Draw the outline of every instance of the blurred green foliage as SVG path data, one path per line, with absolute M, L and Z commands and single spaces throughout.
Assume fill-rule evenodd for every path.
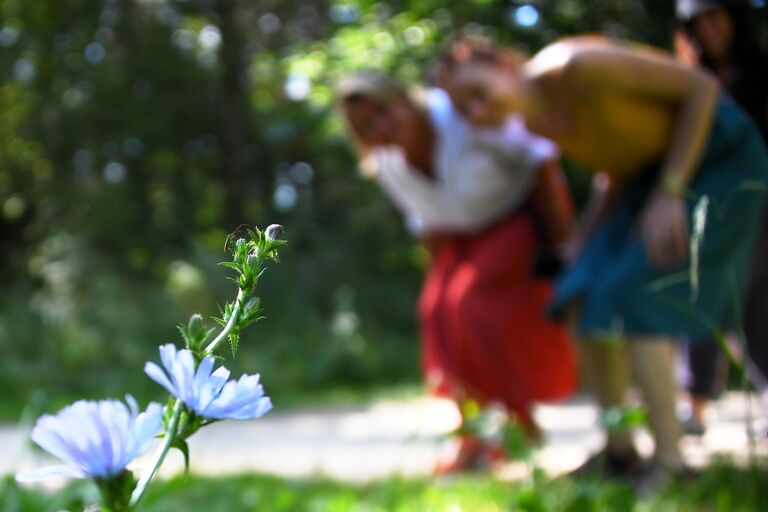
M 227 232 L 241 225 L 285 224 L 289 243 L 281 264 L 270 269 L 261 288 L 267 319 L 244 337 L 237 367 L 261 371 L 266 386 L 280 404 L 280 394 L 299 394 L 333 385 L 360 387 L 418 380 L 418 346 L 413 312 L 425 255 L 404 232 L 399 217 L 372 184 L 361 179 L 332 104 L 332 84 L 350 70 L 372 66 L 394 71 L 406 81 L 429 79 L 429 63 L 446 37 L 459 28 L 483 32 L 533 50 L 563 34 L 596 30 L 667 45 L 671 26 L 671 1 L 563 0 L 510 1 L 364 0 L 0 0 L 0 353 L 1 415 L 17 414 L 22 402 L 45 408 L 50 393 L 101 397 L 131 391 L 143 397 L 155 390 L 139 370 L 161 342 L 178 339 L 174 326 L 194 312 L 213 314 L 232 291 L 218 266 Z
M 524 512 L 550 511 L 567 512 L 655 512 L 659 511 L 698 512 L 703 510 L 715 512 L 749 512 L 764 510 L 768 492 L 765 482 L 768 475 L 762 467 L 739 468 L 728 464 L 719 464 L 707 470 L 696 483 L 670 485 L 652 496 L 639 496 L 625 483 L 568 479 L 543 480 L 524 483 L 512 483 L 478 475 L 458 476 L 447 481 L 413 480 L 393 480 L 358 486 L 319 480 L 282 480 L 274 477 L 246 475 L 223 478 L 206 478 L 194 476 L 158 482 L 148 493 L 142 509 L 149 512 L 175 510 L 245 512 L 249 511 L 334 512 L 449 512 L 456 511 L 499 512 L 503 511 Z M 63 510 L 82 510 L 85 505 L 98 499 L 94 486 L 88 482 L 74 483 L 54 495 L 22 489 L 9 477 L 0 481 L 0 512 L 51 512 Z

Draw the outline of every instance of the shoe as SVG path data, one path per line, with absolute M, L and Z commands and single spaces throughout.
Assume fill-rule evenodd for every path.
M 705 431 L 705 427 L 702 422 L 691 417 L 682 423 L 683 430 L 684 434 L 694 436 L 700 437 L 704 435 Z
M 645 498 L 652 496 L 668 486 L 673 479 L 672 473 L 655 462 L 649 462 L 639 471 L 626 477 L 625 480 L 634 490 L 638 497 Z
M 582 465 L 569 474 L 576 477 L 626 478 L 642 472 L 646 469 L 647 464 L 639 455 L 635 450 L 620 454 L 605 449 L 593 455 Z
M 629 476 L 626 480 L 633 488 L 639 497 L 648 497 L 657 493 L 667 487 L 673 482 L 685 484 L 689 484 L 695 481 L 701 473 L 700 470 L 684 465 L 674 468 L 665 467 L 657 461 L 653 461 L 648 463 L 638 472 Z
M 703 472 L 702 468 L 693 467 L 686 464 L 684 464 L 676 468 L 668 469 L 668 471 L 672 477 L 677 481 L 685 484 L 694 482 L 700 477 Z

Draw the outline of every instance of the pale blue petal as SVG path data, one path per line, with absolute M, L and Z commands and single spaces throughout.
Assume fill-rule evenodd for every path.
M 178 350 L 171 344 L 160 346 L 160 353 L 165 372 L 153 363 L 149 362 L 145 365 L 145 373 L 182 401 L 188 409 L 204 417 L 216 419 L 250 419 L 259 417 L 271 409 L 271 401 L 264 394 L 263 388 L 259 383 L 259 375 L 243 375 L 238 381 L 229 381 L 230 371 L 222 366 L 212 371 L 216 360 L 210 356 L 206 356 L 196 368 L 193 353 L 187 349 Z
M 162 413 L 163 409 L 161 405 L 153 402 L 149 404 L 145 412 L 138 415 L 133 427 L 133 436 L 135 443 L 131 459 L 135 458 L 146 450 L 151 442 L 162 428 Z
M 171 343 L 160 347 L 161 360 L 169 378 L 172 383 L 175 390 L 172 394 L 183 401 L 187 399 L 184 389 L 181 384 L 184 380 L 183 369 L 179 362 L 179 353 Z
M 38 481 L 53 476 L 63 476 L 73 478 L 85 478 L 88 476 L 77 468 L 70 465 L 56 465 L 18 473 L 15 478 L 19 483 Z
M 139 413 L 139 409 L 138 404 L 132 395 L 126 393 L 125 400 L 129 407 L 130 413 L 131 418 L 135 419 Z
M 194 409 L 199 414 L 205 416 L 205 410 L 218 395 L 218 389 L 214 388 L 213 384 L 209 381 L 202 384 L 197 390 L 197 398 Z
M 178 398 L 179 392 L 159 366 L 152 362 L 145 363 L 144 371 L 150 378 L 163 387 L 170 393 Z
M 162 419 L 162 408 L 157 404 L 151 404 L 145 413 L 135 414 L 139 411 L 136 402 L 130 397 L 126 397 L 128 405 L 116 400 L 110 400 L 97 402 L 79 401 L 63 409 L 54 416 L 44 415 L 35 424 L 31 436 L 34 441 L 51 454 L 71 464 L 68 474 L 85 475 L 106 478 L 121 473 L 129 462 L 140 454 L 154 435 L 159 431 Z M 32 474 L 44 475 L 46 472 Z
M 190 350 L 180 350 L 175 362 L 172 376 L 176 379 L 180 394 L 180 398 L 189 406 L 193 406 L 195 394 L 194 391 L 194 383 L 195 365 L 194 358 Z
M 226 384 L 219 396 L 210 406 L 206 412 L 209 416 L 219 419 L 254 419 L 263 415 L 271 409 L 271 401 L 264 396 L 262 386 L 258 384 L 259 380 L 259 375 L 243 375 L 237 382 L 231 381 Z
M 210 380 L 212 385 L 216 391 L 218 393 L 227 381 L 230 375 L 230 371 L 226 367 L 222 366 L 215 371 L 213 373 Z
M 89 449 L 86 453 L 92 454 L 89 468 L 85 468 L 90 474 L 103 477 L 109 476 L 113 469 L 113 463 L 115 456 L 109 432 L 97 408 L 89 408 L 87 419 L 90 420 L 82 422 L 84 426 L 90 427 Z
M 204 383 L 210 379 L 214 363 L 214 358 L 210 356 L 206 356 L 200 363 L 195 374 L 194 385 L 195 389 L 199 389 Z
M 163 365 L 168 372 L 171 372 L 174 363 L 176 359 L 176 355 L 177 351 L 175 345 L 168 343 L 170 344 L 165 344 L 159 347 L 160 356 Z
M 37 444 L 56 457 L 67 462 L 75 463 L 76 461 L 71 456 L 74 446 L 68 441 L 60 436 L 56 430 L 55 419 L 47 415 L 40 418 L 31 433 L 31 439 Z

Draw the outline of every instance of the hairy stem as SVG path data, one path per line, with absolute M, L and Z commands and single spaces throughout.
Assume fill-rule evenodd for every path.
M 239 319 L 241 309 L 247 295 L 243 289 L 239 289 L 239 291 L 234 306 L 229 319 L 224 328 L 220 333 L 205 349 L 205 354 L 212 354 L 223 340 L 225 340 L 233 328 L 237 323 Z

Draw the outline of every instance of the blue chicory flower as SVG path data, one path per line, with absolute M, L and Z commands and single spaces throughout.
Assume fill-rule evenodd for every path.
M 139 413 L 137 403 L 132 396 L 126 395 L 127 405 L 117 400 L 90 401 L 80 400 L 64 408 L 55 415 L 44 415 L 38 419 L 31 433 L 32 440 L 48 452 L 70 465 L 55 466 L 18 474 L 17 480 L 35 480 L 56 474 L 74 477 L 109 478 L 121 474 L 129 463 L 145 451 L 162 426 L 162 405 L 151 402 L 145 412 Z
M 187 349 L 177 350 L 173 344 L 166 344 L 159 348 L 164 371 L 156 364 L 150 361 L 145 364 L 145 371 L 149 377 L 162 386 L 198 415 L 212 419 L 229 419 L 244 420 L 257 418 L 268 412 L 272 407 L 270 398 L 264 395 L 263 387 L 259 383 L 259 375 L 244 375 L 238 380 L 228 380 L 230 373 L 223 365 L 212 372 L 215 359 L 211 356 L 205 356 L 196 369 L 192 352 Z

